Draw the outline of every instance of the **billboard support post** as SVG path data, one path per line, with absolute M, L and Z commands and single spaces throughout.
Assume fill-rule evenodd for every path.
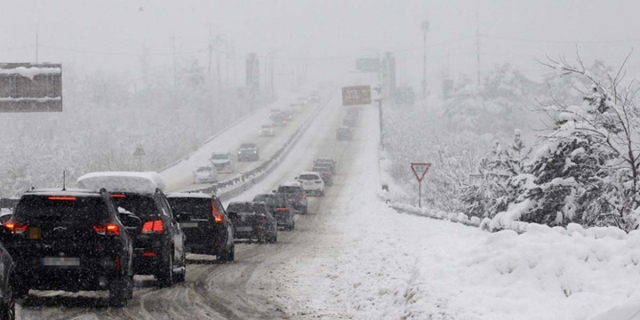
M 432 164 L 430 163 L 411 163 L 411 168 L 419 184 L 418 197 L 418 205 L 421 209 L 421 194 L 422 196 L 421 187 L 421 183 L 424 177 Z

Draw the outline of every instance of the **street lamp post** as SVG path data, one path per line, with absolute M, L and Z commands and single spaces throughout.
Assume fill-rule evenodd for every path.
M 429 27 L 429 23 L 427 20 L 423 20 L 421 24 L 422 29 L 423 33 L 423 81 L 422 86 L 423 84 L 423 88 L 422 99 L 426 99 L 427 86 L 426 75 L 426 51 L 427 47 L 426 44 L 427 34 Z

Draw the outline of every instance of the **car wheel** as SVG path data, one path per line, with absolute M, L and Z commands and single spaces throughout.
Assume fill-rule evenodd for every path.
M 173 275 L 176 282 L 184 282 L 186 279 L 186 262 L 185 253 L 183 253 L 181 261 L 181 267 L 183 267 L 183 271 L 175 274 Z
M 7 291 L 11 295 L 8 300 L 7 305 L 3 306 L 1 311 L 0 318 L 2 320 L 15 320 L 15 296 L 13 293 L 11 286 L 10 285 Z
M 27 297 L 29 293 L 30 288 L 19 282 L 15 282 L 15 279 L 14 281 L 11 285 L 11 288 L 13 293 L 13 297 L 16 299 L 23 299 Z
M 293 220 L 289 226 L 289 230 L 292 231 L 293 231 L 295 227 L 295 223 Z
M 126 306 L 128 300 L 133 294 L 133 285 L 131 277 L 127 276 L 122 277 L 114 280 L 110 283 L 109 290 L 109 305 L 116 307 L 122 307 Z
M 156 275 L 156 278 L 160 287 L 168 287 L 172 285 L 174 281 L 173 276 L 173 262 L 174 258 L 173 253 L 173 249 L 171 249 L 171 252 L 167 252 L 162 256 L 169 261 L 164 261 L 165 266 L 160 266 L 160 273 Z

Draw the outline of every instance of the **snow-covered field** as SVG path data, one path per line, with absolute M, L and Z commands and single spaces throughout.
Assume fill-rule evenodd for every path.
M 366 118 L 354 141 L 348 178 L 330 208 L 330 219 L 320 227 L 320 235 L 313 248 L 286 264 L 271 271 L 270 277 L 281 284 L 281 291 L 276 298 L 280 304 L 289 306 L 294 319 L 338 319 L 342 318 L 369 319 L 590 319 L 619 303 L 637 301 L 640 296 L 636 291 L 640 284 L 640 234 L 632 234 L 624 240 L 585 237 L 578 233 L 568 236 L 545 227 L 530 227 L 528 232 L 519 235 L 513 231 L 491 233 L 459 224 L 396 213 L 377 197 L 379 182 L 377 174 L 377 114 L 371 109 L 363 114 Z M 633 319 L 634 308 L 620 308 L 594 319 Z

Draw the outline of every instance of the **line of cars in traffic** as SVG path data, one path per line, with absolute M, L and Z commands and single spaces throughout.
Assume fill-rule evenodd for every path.
M 0 230 L 0 259 L 11 259 L 5 263 L 7 292 L 10 297 L 6 305 L 8 309 L 14 310 L 15 300 L 26 297 L 30 290 L 95 291 L 109 291 L 108 303 L 112 306 L 124 306 L 133 295 L 133 275 L 150 275 L 156 278 L 158 286 L 165 287 L 185 281 L 187 273 L 186 253 L 214 255 L 219 263 L 235 261 L 235 240 L 242 239 L 264 243 L 277 243 L 279 229 L 295 230 L 295 214 L 306 214 L 308 210 L 307 195 L 324 196 L 324 186 L 333 184 L 331 174 L 335 172 L 335 160 L 319 159 L 314 162 L 313 171 L 301 173 L 294 181 L 284 182 L 271 193 L 257 195 L 251 202 L 231 202 L 226 209 L 216 195 L 200 193 L 164 193 L 166 182 L 159 174 L 152 172 L 97 172 L 84 175 L 77 180 L 78 189 L 32 189 L 22 195 L 13 213 Z
M 348 107 L 346 114 L 343 119 L 342 125 L 338 129 L 337 127 L 336 138 L 339 141 L 349 141 L 353 139 L 353 131 L 355 127 L 357 127 L 359 120 L 361 111 L 362 111 L 361 107 Z
M 235 155 L 229 152 L 214 152 L 208 162 L 203 164 L 196 169 L 193 174 L 193 184 L 214 183 L 218 182 L 218 175 L 221 173 L 231 173 L 235 172 L 234 157 L 239 162 L 260 160 L 260 153 L 259 146 L 253 142 L 245 142 L 240 145 Z M 320 103 L 321 97 L 316 90 L 307 97 L 300 97 L 285 110 L 275 108 L 270 110 L 268 123 L 262 125 L 259 129 L 258 137 L 273 137 L 277 134 L 275 127 L 283 127 L 294 120 L 295 115 L 301 113 L 304 107 Z

